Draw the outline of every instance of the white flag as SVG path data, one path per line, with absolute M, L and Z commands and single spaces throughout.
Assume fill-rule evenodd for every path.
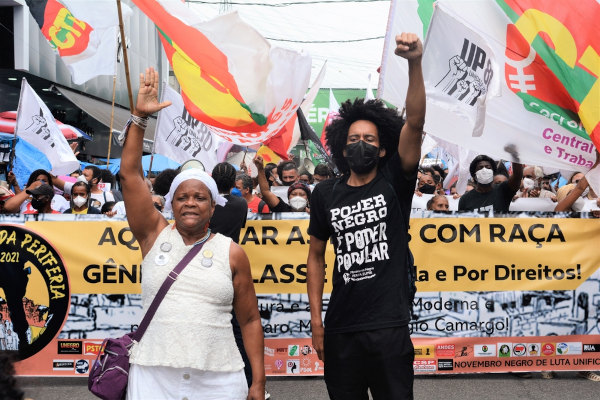
M 408 63 L 402 58 L 394 55 L 395 35 L 403 32 L 415 32 L 420 35 L 432 29 L 430 15 L 448 10 L 485 41 L 481 42 L 472 35 L 465 36 L 463 29 L 448 30 L 443 43 L 449 49 L 443 50 L 441 54 L 423 61 L 423 69 L 444 68 L 446 72 L 452 69 L 449 62 L 455 54 L 461 55 L 465 40 L 469 40 L 464 62 L 467 66 L 478 65 L 482 59 L 482 52 L 486 53 L 486 63 L 489 56 L 488 47 L 493 53 L 492 59 L 498 63 L 498 73 L 494 72 L 493 78 L 498 77 L 500 88 L 497 98 L 491 82 L 485 100 L 485 113 L 468 114 L 466 104 L 461 104 L 460 99 L 453 99 L 454 113 L 449 102 L 437 101 L 443 93 L 434 96 L 434 90 L 442 90 L 446 85 L 435 86 L 442 80 L 426 82 L 427 100 L 427 112 L 424 129 L 430 135 L 473 151 L 478 154 L 485 154 L 497 159 L 513 160 L 513 155 L 504 150 L 511 143 L 518 149 L 519 158 L 522 163 L 564 170 L 589 170 L 595 162 L 595 147 L 576 118 L 556 114 L 558 109 L 545 106 L 536 96 L 542 96 L 534 91 L 551 88 L 546 84 L 552 75 L 544 72 L 543 64 L 534 63 L 536 52 L 530 43 L 517 36 L 516 27 L 497 0 L 439 0 L 434 3 L 415 0 L 392 0 L 382 63 L 378 96 L 400 108 L 405 104 L 408 80 L 399 78 L 408 76 Z M 485 125 L 480 133 L 477 129 L 480 116 L 485 116 Z M 561 8 L 574 7 L 571 2 L 549 2 L 559 4 Z M 528 2 L 526 8 L 534 12 L 536 2 Z M 485 67 L 476 71 L 484 73 L 478 76 L 485 81 Z M 557 92 L 565 88 L 556 86 Z
M 217 147 L 222 140 L 209 129 L 209 127 L 193 118 L 185 108 L 181 95 L 164 83 L 161 101 L 171 101 L 172 105 L 159 112 L 154 143 L 154 152 L 169 158 L 179 163 L 192 159 L 196 159 L 202 162 L 206 171 L 211 171 L 218 162 L 217 155 Z
M 40 27 L 43 36 L 47 39 L 50 46 L 55 49 L 71 73 L 73 82 L 77 84 L 81 84 L 99 75 L 114 75 L 116 70 L 116 64 L 119 28 L 118 12 L 115 0 L 53 0 L 43 1 L 25 0 L 32 15 Z M 132 12 L 130 7 L 121 3 L 123 18 L 127 18 Z
M 17 114 L 17 120 L 15 131 L 18 136 L 32 145 L 45 154 L 52 166 L 52 174 L 57 175 L 67 175 L 79 169 L 80 165 L 68 143 L 47 106 L 29 85 L 23 77 L 20 97 Z
M 473 137 L 481 136 L 484 126 L 487 98 L 493 96 L 499 96 L 499 68 L 493 52 L 490 47 L 482 37 L 441 4 L 437 3 L 429 28 L 424 48 L 423 63 L 423 72 L 428 104 L 434 103 L 447 112 L 467 118 Z

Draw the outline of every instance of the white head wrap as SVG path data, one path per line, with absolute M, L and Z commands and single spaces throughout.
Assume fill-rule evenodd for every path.
M 208 187 L 213 201 L 217 204 L 223 206 L 227 203 L 227 199 L 220 195 L 219 194 L 216 183 L 213 178 L 206 173 L 196 168 L 191 168 L 181 172 L 176 176 L 171 185 L 168 193 L 165 198 L 165 211 L 172 211 L 172 202 L 174 194 L 180 184 L 187 180 L 194 179 L 203 183 Z

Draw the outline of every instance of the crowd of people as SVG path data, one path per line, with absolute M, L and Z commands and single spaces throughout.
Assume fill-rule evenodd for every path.
M 589 184 L 584 171 L 573 172 L 562 178 L 556 173 L 545 176 L 541 167 L 513 162 L 509 171 L 502 160 L 495 160 L 485 155 L 479 155 L 472 162 L 469 169 L 471 177 L 463 191 L 457 191 L 457 178 L 451 179 L 446 186 L 448 170 L 437 164 L 419 167 L 411 209 L 424 209 L 437 212 L 470 211 L 505 213 L 512 211 L 545 211 L 568 212 L 592 211 L 600 209 L 600 200 Z M 11 214 L 63 213 L 70 214 L 103 214 L 109 217 L 127 214 L 118 184 L 120 180 L 108 170 L 99 166 L 90 165 L 69 175 L 76 181 L 66 181 L 45 170 L 34 170 L 22 190 L 12 172 L 6 173 L 6 181 L 0 181 L 0 214 Z M 252 178 L 245 165 L 230 165 L 230 170 L 235 179 L 234 187 L 227 194 L 244 199 L 247 205 L 247 211 L 254 214 L 268 214 L 274 212 L 310 212 L 310 196 L 316 185 L 335 176 L 329 163 L 320 163 L 310 172 L 290 155 L 290 159 L 282 161 L 278 164 L 264 162 L 261 156 L 255 156 L 254 161 L 258 175 Z M 152 196 L 154 206 L 160 211 L 164 211 L 165 199 L 169 185 L 180 169 L 167 169 L 145 178 L 145 183 Z M 542 203 L 521 199 L 544 199 Z

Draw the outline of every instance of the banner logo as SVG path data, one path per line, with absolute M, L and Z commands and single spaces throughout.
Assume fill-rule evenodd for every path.
M 481 96 L 485 96 L 489 84 L 493 77 L 493 71 L 490 59 L 484 50 L 468 39 L 464 38 L 461 54 L 453 56 L 449 61 L 449 69 L 445 76 L 434 87 L 440 87 L 443 92 L 470 106 L 475 106 L 477 99 Z
M 70 299 L 69 281 L 65 267 L 59 253 L 41 236 L 20 226 L 0 225 L 0 327 L 5 337 L 4 343 L 0 341 L 0 350 L 18 351 L 20 359 L 26 359 L 43 349 L 59 332 L 68 314 Z
M 31 119 L 31 123 L 25 129 L 26 132 L 32 133 L 40 136 L 42 140 L 47 141 L 49 146 L 53 148 L 55 144 L 52 138 L 52 135 L 47 122 L 43 115 L 43 112 L 40 108 L 39 115 L 34 115 Z
M 178 148 L 190 154 L 191 158 L 196 158 L 201 151 L 209 151 L 213 145 L 213 138 L 210 129 L 204 124 L 195 119 L 183 108 L 182 116 L 179 116 L 172 120 L 172 124 L 173 128 L 167 137 L 166 142 L 173 146 Z
M 57 353 L 60 354 L 82 354 L 82 342 L 80 341 L 69 341 L 59 340 L 58 342 L 58 346 Z
M 47 5 L 44 19 L 50 23 L 45 23 L 42 32 L 52 47 L 58 51 L 60 56 L 73 56 L 82 53 L 88 46 L 90 39 L 90 35 L 93 29 L 89 24 L 74 17 L 72 13 L 65 7 L 57 1 L 49 0 Z

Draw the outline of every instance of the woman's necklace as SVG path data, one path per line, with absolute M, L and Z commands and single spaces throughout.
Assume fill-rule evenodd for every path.
M 211 233 L 211 229 L 209 228 L 208 227 L 206 235 L 202 238 L 193 244 L 193 246 L 195 246 L 203 243 L 209 239 Z

